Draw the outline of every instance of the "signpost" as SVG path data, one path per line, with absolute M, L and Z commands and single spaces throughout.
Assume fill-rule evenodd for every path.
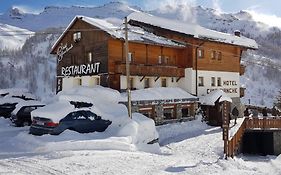
M 227 101 L 224 101 L 222 105 L 222 120 L 223 120 L 222 124 L 223 132 L 224 148 L 224 154 L 227 156 L 225 157 L 227 160 L 228 150 L 228 144 L 229 128 L 229 118 L 228 103 Z

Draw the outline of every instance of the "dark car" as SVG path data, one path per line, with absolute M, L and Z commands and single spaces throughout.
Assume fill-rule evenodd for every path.
M 33 98 L 31 94 L 29 95 L 21 95 L 15 96 L 17 95 L 7 96 L 3 97 L 5 98 L 0 98 L 0 116 L 4 117 L 5 118 L 9 118 L 11 117 L 11 113 L 14 109 L 15 110 L 17 104 L 23 101 L 30 101 L 36 99 L 34 98 Z
M 81 133 L 97 132 L 101 132 L 105 131 L 112 122 L 108 120 L 104 120 L 99 116 L 98 116 L 94 113 L 88 110 L 78 110 L 80 111 L 75 111 L 70 113 L 63 118 L 57 123 L 53 122 L 53 120 L 49 118 L 35 117 L 33 117 L 32 126 L 31 124 L 30 130 L 30 134 L 36 135 L 40 135 L 47 134 L 57 135 L 68 129 L 71 130 Z
M 21 106 L 16 106 L 16 108 L 12 113 L 10 118 L 13 123 L 18 127 L 27 126 L 31 125 L 32 121 L 31 120 L 31 113 L 32 111 L 41 107 L 46 106 L 43 104 L 37 103 L 39 104 L 28 104 Z M 17 109 L 18 108 L 20 109 Z
M 5 118 L 10 118 L 11 114 L 11 112 L 16 108 L 16 104 L 18 103 L 4 103 L 6 104 L 1 104 L 0 107 L 0 116 L 3 116 Z

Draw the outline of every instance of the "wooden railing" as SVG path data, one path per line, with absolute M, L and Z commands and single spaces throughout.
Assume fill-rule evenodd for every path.
M 169 66 L 153 65 L 139 65 L 131 64 L 130 67 L 130 73 L 131 75 L 146 76 L 154 76 L 173 77 L 184 77 L 185 73 L 183 68 L 179 68 L 174 66 Z M 122 74 L 126 75 L 126 65 L 121 63 L 116 65 L 116 72 Z
M 258 118 L 246 117 L 240 127 L 232 138 L 229 140 L 228 141 L 227 147 L 228 147 L 227 155 L 228 157 L 232 157 L 235 156 L 239 148 L 241 140 L 242 140 L 244 133 L 246 129 L 260 129 L 264 130 L 273 129 L 281 129 L 281 118 L 279 117 L 262 118 Z
M 244 75 L 246 67 L 245 65 L 240 65 L 240 72 L 239 70 L 240 76 L 243 75 Z

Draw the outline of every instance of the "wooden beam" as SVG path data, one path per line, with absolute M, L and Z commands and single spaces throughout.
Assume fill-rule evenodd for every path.
M 146 76 L 143 76 L 140 80 L 141 83 Z
M 154 81 L 156 82 L 160 77 L 159 75 Z
M 183 77 L 179 77 L 176 79 L 176 83 L 177 82 Z

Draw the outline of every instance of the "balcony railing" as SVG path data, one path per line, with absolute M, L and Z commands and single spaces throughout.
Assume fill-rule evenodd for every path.
M 185 73 L 183 68 L 179 68 L 175 66 L 171 66 L 153 65 L 144 65 L 130 64 L 130 73 L 131 75 L 140 76 L 153 76 L 172 77 L 184 77 Z M 126 64 L 124 63 L 117 63 L 116 66 L 116 73 L 119 73 L 125 75 L 126 73 Z
M 240 72 L 239 70 L 240 76 L 243 75 L 244 75 L 246 68 L 246 66 L 244 65 L 240 65 Z

